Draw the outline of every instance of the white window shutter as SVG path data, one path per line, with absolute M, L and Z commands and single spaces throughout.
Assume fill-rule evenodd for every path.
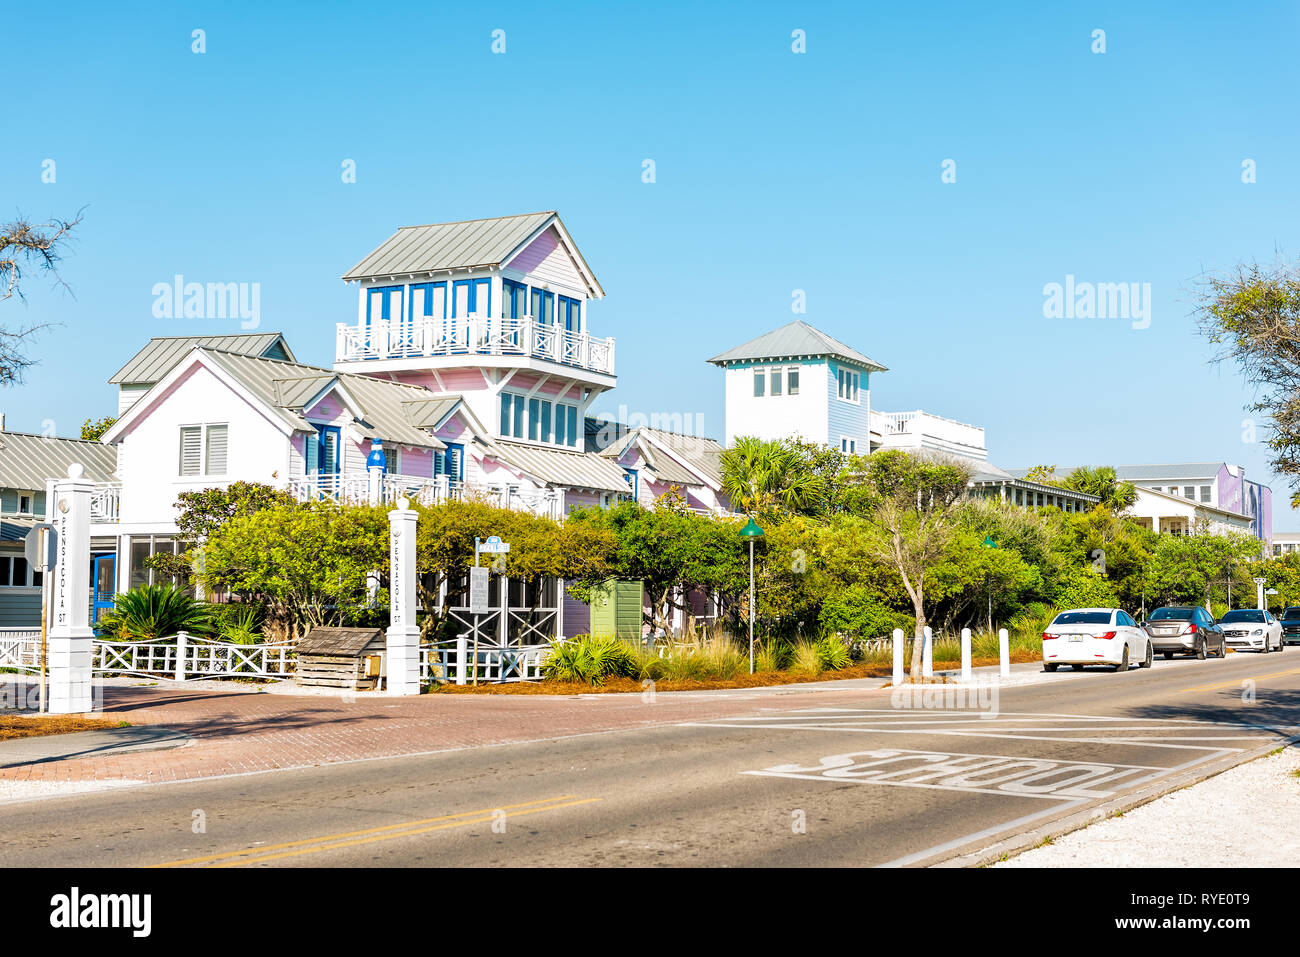
M 181 476 L 200 475 L 202 430 L 199 426 L 180 427 L 180 440 L 179 471 Z
M 223 476 L 227 472 L 228 426 L 224 425 L 210 425 L 207 429 L 207 449 L 205 475 Z

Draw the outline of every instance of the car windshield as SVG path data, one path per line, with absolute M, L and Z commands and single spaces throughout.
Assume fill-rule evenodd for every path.
M 1256 609 L 1240 609 L 1229 611 L 1219 620 L 1224 623 L 1243 622 L 1264 622 L 1264 611 Z
M 1283 620 L 1300 620 L 1300 607 L 1290 607 L 1285 610 L 1282 616 Z
M 1189 608 L 1169 607 L 1155 609 L 1149 617 L 1149 621 L 1174 620 L 1185 620 L 1189 618 L 1193 615 L 1193 609 Z
M 1053 620 L 1053 625 L 1090 624 L 1109 624 L 1111 619 L 1111 613 L 1106 611 L 1067 611 L 1060 614 Z

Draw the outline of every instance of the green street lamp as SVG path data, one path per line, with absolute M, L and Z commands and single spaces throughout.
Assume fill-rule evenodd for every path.
M 990 632 L 993 632 L 993 624 L 991 602 L 991 577 L 986 575 L 986 588 L 988 596 L 988 619 Z M 997 544 L 994 540 L 991 535 L 987 535 L 980 547 L 995 549 L 999 548 Z
M 764 536 L 765 532 L 750 515 L 747 523 L 740 533 L 741 537 L 748 540 L 749 546 L 749 563 L 750 585 L 749 608 L 749 641 L 750 675 L 754 674 L 754 616 L 755 606 L 754 563 L 754 548 L 755 540 Z

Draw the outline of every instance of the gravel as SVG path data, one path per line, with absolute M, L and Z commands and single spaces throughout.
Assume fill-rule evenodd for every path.
M 1295 825 L 1300 816 L 1300 747 L 1294 746 L 1281 753 L 1260 758 L 1126 812 L 1123 816 L 1104 820 L 993 866 L 1001 867 L 1294 867 L 1300 864 L 1300 834 Z

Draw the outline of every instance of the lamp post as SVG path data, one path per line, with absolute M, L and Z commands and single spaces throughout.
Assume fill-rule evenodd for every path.
M 755 603 L 754 564 L 754 545 L 756 539 L 765 535 L 764 531 L 754 520 L 751 515 L 746 525 L 740 532 L 741 537 L 748 540 L 749 546 L 749 566 L 750 584 L 749 607 L 749 644 L 750 674 L 754 674 L 754 619 Z
M 991 575 L 986 572 L 986 588 L 988 595 L 988 613 L 989 629 L 992 633 L 993 627 L 991 604 Z M 999 546 L 989 534 L 984 540 L 981 547 L 995 549 Z

